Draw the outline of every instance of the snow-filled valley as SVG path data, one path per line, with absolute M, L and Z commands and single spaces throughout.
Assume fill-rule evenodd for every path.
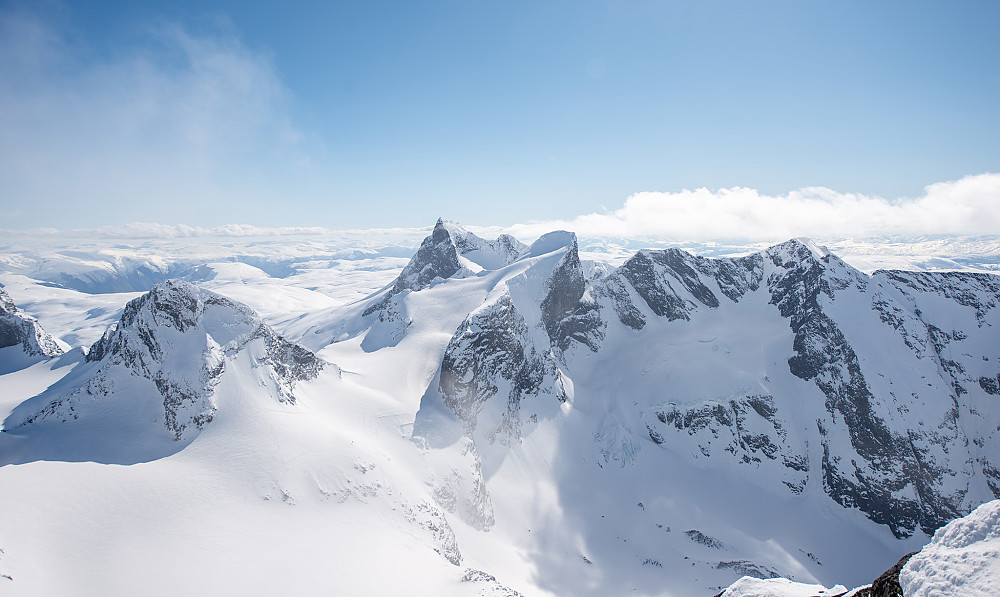
M 0 588 L 14 595 L 196 594 L 485 595 L 715 595 L 745 576 L 729 595 L 780 594 L 864 586 L 953 521 L 1000 497 L 1000 281 L 1000 242 L 994 237 L 814 242 L 801 238 L 770 246 L 639 244 L 619 239 L 579 239 L 568 231 L 520 240 L 439 220 L 433 229 L 292 236 L 144 239 L 14 238 L 0 252 L 3 309 L 0 318 Z M 925 572 L 936 565 L 930 555 L 905 567 L 899 577 L 930 596 Z M 997 516 L 983 514 L 975 532 L 995 538 Z

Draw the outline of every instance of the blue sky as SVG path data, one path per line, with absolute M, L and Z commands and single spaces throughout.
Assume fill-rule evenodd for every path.
M 889 206 L 927 198 L 926 185 L 1000 171 L 1000 2 L 489 2 L 473 0 L 460 2 L 99 2 L 0 3 L 0 228 L 73 227 L 143 221 L 210 226 L 231 223 L 357 227 L 426 225 L 440 215 L 471 224 L 500 225 L 616 212 L 636 193 L 659 192 L 675 198 L 685 189 L 747 187 L 764 196 L 787 198 L 798 189 L 825 187 L 840 195 L 872 197 Z M 993 210 L 987 196 L 974 204 Z

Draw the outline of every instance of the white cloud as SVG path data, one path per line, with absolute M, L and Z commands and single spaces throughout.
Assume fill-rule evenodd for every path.
M 753 189 L 741 187 L 713 190 L 704 188 L 674 192 L 641 192 L 628 197 L 623 207 L 610 213 L 582 215 L 570 220 L 527 223 L 513 226 L 508 231 L 521 238 L 532 238 L 555 228 L 571 230 L 588 237 L 663 238 L 674 240 L 740 240 L 776 242 L 799 236 L 828 237 L 870 236 L 894 234 L 996 234 L 1000 229 L 1000 174 L 987 173 L 929 185 L 921 197 L 890 200 L 880 197 L 846 193 L 818 187 L 801 189 L 779 196 L 764 195 Z
M 247 48 L 223 21 L 209 34 L 196 34 L 172 23 L 146 29 L 138 45 L 102 57 L 95 48 L 73 46 L 59 30 L 30 15 L 0 12 L 0 202 L 0 211 L 21 210 L 20 226 L 45 222 L 64 228 L 139 217 L 163 221 L 176 220 L 182 208 L 202 221 L 220 220 L 226 213 L 273 214 L 271 203 L 311 168 L 303 136 L 290 119 L 289 94 L 266 54 Z

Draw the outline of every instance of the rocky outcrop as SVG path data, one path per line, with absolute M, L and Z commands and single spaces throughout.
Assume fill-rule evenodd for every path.
M 439 219 L 430 236 L 424 239 L 417 252 L 397 278 L 393 286 L 393 294 L 407 290 L 420 290 L 426 287 L 436 279 L 446 279 L 455 275 L 462 267 L 458 259 L 458 253 L 454 241 L 442 220 Z
M 430 235 L 423 240 L 418 250 L 391 285 L 371 298 L 361 313 L 362 323 L 351 330 L 343 330 L 343 337 L 352 337 L 366 330 L 373 330 L 366 335 L 362 345 L 365 350 L 375 350 L 388 346 L 395 346 L 404 338 L 411 322 L 404 299 L 407 293 L 420 291 L 446 279 L 467 277 L 475 275 L 474 271 L 463 265 L 463 260 L 472 267 L 487 269 L 501 268 L 515 261 L 528 247 L 508 235 L 502 235 L 494 241 L 484 240 L 452 222 L 438 219 Z
M 30 316 L 19 310 L 2 285 L 0 285 L 0 348 L 20 345 L 24 354 L 33 357 L 53 357 L 64 353 L 56 340 L 43 329 L 35 318 Z
M 541 317 L 552 347 L 561 353 L 567 350 L 574 341 L 596 352 L 603 337 L 603 325 L 597 303 L 585 297 L 587 286 L 579 256 L 576 235 L 570 235 L 567 239 L 567 251 L 550 275 L 545 285 L 545 294 L 540 304 Z
M 792 493 L 799 494 L 804 490 L 809 477 L 808 444 L 789 431 L 792 425 L 776 408 L 773 397 L 768 395 L 742 395 L 726 401 L 708 401 L 690 405 L 667 403 L 655 407 L 644 419 L 650 438 L 657 444 L 669 443 L 676 449 L 687 450 L 692 457 L 730 461 L 734 467 L 756 471 L 765 468 L 774 469 L 767 478 L 780 480 Z
M 513 263 L 528 247 L 508 235 L 502 235 L 494 241 L 488 241 L 475 235 L 454 223 L 439 218 L 430 235 L 423 240 L 418 250 L 396 279 L 382 301 L 372 305 L 364 314 L 368 315 L 374 312 L 391 297 L 406 290 L 419 291 L 429 286 L 435 281 L 472 275 L 472 271 L 462 265 L 459 256 L 464 256 L 481 267 L 494 269 Z
M 863 588 L 854 593 L 853 597 L 901 597 L 903 593 L 899 580 L 899 573 L 910 559 L 918 552 L 912 552 L 905 555 L 892 567 L 885 572 L 872 582 L 871 586 Z

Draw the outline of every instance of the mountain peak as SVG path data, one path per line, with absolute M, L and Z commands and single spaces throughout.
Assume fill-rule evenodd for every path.
M 480 269 L 493 270 L 510 264 L 524 254 L 528 247 L 505 233 L 492 242 L 481 238 L 455 222 L 439 217 L 430 235 L 423 240 L 417 252 L 396 279 L 389 295 L 394 295 L 406 290 L 418 291 L 431 285 L 435 280 L 469 276 Z
M 461 268 L 456 247 L 448 226 L 442 218 L 438 220 L 430 235 L 423 240 L 417 252 L 411 259 L 397 278 L 392 290 L 392 294 L 396 294 L 405 290 L 420 290 L 428 286 L 436 279 L 447 279 L 458 273 Z
M 819 245 L 810 238 L 806 237 L 795 237 L 790 241 L 806 247 L 810 250 L 817 259 L 825 257 L 829 254 L 829 250 L 827 247 Z
M 136 355 L 149 353 L 154 358 L 157 353 L 156 339 L 183 334 L 188 331 L 199 327 L 218 344 L 225 345 L 242 335 L 251 333 L 263 324 L 259 318 L 249 307 L 202 289 L 182 280 L 168 279 L 155 285 L 150 291 L 126 304 L 121 317 L 91 348 L 87 357 L 87 361 L 99 361 L 111 353 L 129 352 L 129 346 L 140 350 Z M 206 318 L 206 310 L 212 308 L 212 317 Z
M 773 261 L 776 260 L 783 262 L 796 261 L 800 262 L 805 261 L 821 262 L 826 260 L 830 254 L 829 250 L 825 247 L 819 245 L 809 238 L 805 237 L 797 237 L 770 247 L 763 252 Z
M 180 440 L 192 428 L 200 429 L 213 419 L 216 409 L 215 388 L 230 368 L 241 370 L 238 376 L 254 378 L 262 393 L 273 396 L 279 402 L 294 404 L 293 386 L 296 382 L 316 377 L 325 364 L 308 350 L 287 341 L 272 330 L 247 306 L 180 280 L 166 280 L 127 304 L 121 316 L 91 348 L 86 357 L 92 368 L 79 385 L 72 389 L 45 393 L 21 406 L 19 415 L 12 414 L 14 427 L 18 427 L 52 418 L 64 421 L 85 417 L 103 417 L 103 401 L 123 401 L 122 408 L 147 409 L 157 402 L 163 403 L 158 416 L 173 439 Z M 129 387 L 129 391 L 114 391 L 116 387 Z M 241 355 L 248 350 L 251 354 L 249 360 Z

